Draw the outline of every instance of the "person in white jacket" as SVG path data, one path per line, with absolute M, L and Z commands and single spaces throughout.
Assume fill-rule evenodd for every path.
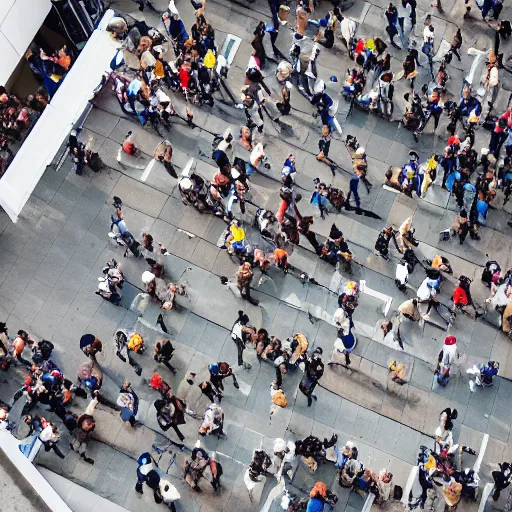
M 339 21 L 339 25 L 341 34 L 341 40 L 348 50 L 350 49 L 352 41 L 355 36 L 357 30 L 357 26 L 356 22 L 342 15 L 341 11 L 337 8 L 334 8 L 333 12 Z

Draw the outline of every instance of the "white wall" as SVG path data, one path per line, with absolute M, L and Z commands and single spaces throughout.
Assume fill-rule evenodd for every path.
M 50 0 L 0 0 L 0 47 L 2 51 L 2 57 L 0 60 L 0 85 L 5 84 L 24 55 L 37 32 L 51 9 L 51 4 Z
M 15 223 L 23 207 L 43 174 L 72 128 L 85 109 L 92 96 L 92 92 L 100 82 L 104 72 L 110 70 L 110 62 L 117 51 L 116 45 L 104 28 L 115 13 L 108 9 L 99 25 L 90 38 L 78 58 L 49 104 L 45 109 L 0 181 L 0 205 Z M 29 0 L 35 2 L 43 0 Z

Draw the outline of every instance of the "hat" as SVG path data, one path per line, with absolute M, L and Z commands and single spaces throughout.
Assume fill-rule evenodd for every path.
M 316 353 L 322 355 L 323 353 L 323 349 L 320 347 L 316 347 L 313 353 L 314 354 Z
M 456 344 L 456 338 L 453 336 L 447 336 L 445 339 L 445 345 L 452 345 Z
M 188 191 L 192 189 L 193 187 L 193 182 L 189 179 L 191 178 L 184 177 L 179 183 L 180 188 L 184 191 Z
M 338 82 L 338 80 L 336 76 L 334 75 L 333 74 L 330 78 L 330 81 L 336 83 Z
M 355 152 L 356 155 L 361 156 L 359 155 L 364 155 L 365 153 L 365 148 L 363 147 L 359 147 Z
M 208 367 L 209 372 L 213 375 L 215 376 L 219 374 L 219 368 L 218 364 L 210 364 Z
M 154 281 L 156 276 L 151 272 L 149 271 L 145 271 L 142 275 L 142 282 L 147 285 L 148 284 Z

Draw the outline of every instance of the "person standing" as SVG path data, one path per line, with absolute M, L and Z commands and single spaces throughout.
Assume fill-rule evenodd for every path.
M 433 81 L 435 77 L 433 70 L 433 58 L 435 53 L 434 50 L 434 28 L 432 24 L 428 24 L 430 25 L 426 25 L 423 31 L 423 41 L 422 52 L 427 56 L 430 70 Z
M 316 402 L 317 398 L 313 393 L 318 382 L 323 375 L 324 371 L 324 364 L 321 358 L 323 351 L 321 347 L 317 347 L 314 351 L 311 357 L 306 358 L 304 362 L 305 367 L 304 371 L 304 375 L 299 385 L 300 391 L 307 397 L 308 407 L 311 407 L 313 398 Z
M 336 166 L 334 165 L 332 160 L 329 159 L 329 155 L 331 140 L 331 131 L 328 125 L 323 125 L 321 134 L 322 136 L 318 143 L 319 151 L 317 155 L 317 160 L 326 163 L 330 168 L 334 177 L 335 175 L 335 170 Z M 319 204 L 320 207 L 320 201 Z
M 398 13 L 396 8 L 391 2 L 385 12 L 386 19 L 387 17 L 388 26 L 386 27 L 386 31 L 388 34 L 391 45 L 398 49 L 402 49 L 394 42 L 394 36 L 400 33 L 397 28 L 398 24 Z
M 446 336 L 443 347 L 439 354 L 438 366 L 435 372 L 437 382 L 444 387 L 448 384 L 452 364 L 460 357 L 459 354 L 455 336 Z
M 290 93 L 292 86 L 292 82 L 286 81 L 281 89 L 281 101 L 276 103 L 276 107 L 282 115 L 273 120 L 275 121 L 279 119 L 279 117 L 284 116 L 289 114 L 291 109 L 290 97 Z
M 237 274 L 237 286 L 240 292 L 242 299 L 247 301 L 256 306 L 260 303 L 258 300 L 251 297 L 250 291 L 250 287 L 253 277 L 253 273 L 250 262 L 244 262 L 239 268 Z
M 461 29 L 459 28 L 458 27 L 457 31 L 452 40 L 451 45 L 450 51 L 458 58 L 459 62 L 461 61 L 461 58 L 459 53 L 458 52 L 462 45 L 462 38 Z
M 89 404 L 84 413 L 79 416 L 76 421 L 76 427 L 73 433 L 73 439 L 70 444 L 70 449 L 79 454 L 82 459 L 87 463 L 93 465 L 94 461 L 92 458 L 88 457 L 86 453 L 88 444 L 91 438 L 96 425 L 93 415 L 98 402 L 98 397 L 99 391 L 94 391 L 94 397 Z
M 84 143 L 78 142 L 76 146 L 72 149 L 71 153 L 71 157 L 73 162 L 73 171 L 78 175 L 82 175 L 84 167 L 86 162 L 85 155 L 85 148 Z
M 497 118 L 493 132 L 492 131 L 489 146 L 489 151 L 497 158 L 498 158 L 501 148 L 506 139 L 507 139 L 508 131 L 512 126 L 512 107 L 509 107 L 504 113 Z
M 505 462 L 499 464 L 500 471 L 492 471 L 492 476 L 495 484 L 493 496 L 493 501 L 498 501 L 502 490 L 506 489 L 512 481 L 512 464 Z
M 29 337 L 27 332 L 23 330 L 19 330 L 16 337 L 13 341 L 12 346 L 13 344 L 13 355 L 16 359 L 18 361 L 22 364 L 31 367 L 32 363 L 26 359 L 24 359 L 22 355 L 26 345 L 32 346 L 33 342 Z
M 238 360 L 238 366 L 246 370 L 250 370 L 251 365 L 243 361 L 243 352 L 246 347 L 247 342 L 257 335 L 255 328 L 248 326 L 249 320 L 248 316 L 241 310 L 238 313 L 238 317 L 233 326 L 231 332 L 231 336 L 237 348 Z

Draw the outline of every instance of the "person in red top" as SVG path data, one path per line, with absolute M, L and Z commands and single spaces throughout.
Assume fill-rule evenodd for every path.
M 512 108 L 508 108 L 506 112 L 499 116 L 496 122 L 495 127 L 491 135 L 489 146 L 489 151 L 494 154 L 495 157 L 498 158 L 501 148 L 506 139 L 508 134 L 508 130 L 512 127 Z
M 470 290 L 470 286 L 471 280 L 465 276 L 461 276 L 459 280 L 459 285 L 455 289 L 453 293 L 452 299 L 455 307 L 461 310 L 466 314 L 470 314 L 467 308 L 471 306 L 473 310 L 472 316 L 476 320 L 481 314 L 477 310 L 472 300 Z

